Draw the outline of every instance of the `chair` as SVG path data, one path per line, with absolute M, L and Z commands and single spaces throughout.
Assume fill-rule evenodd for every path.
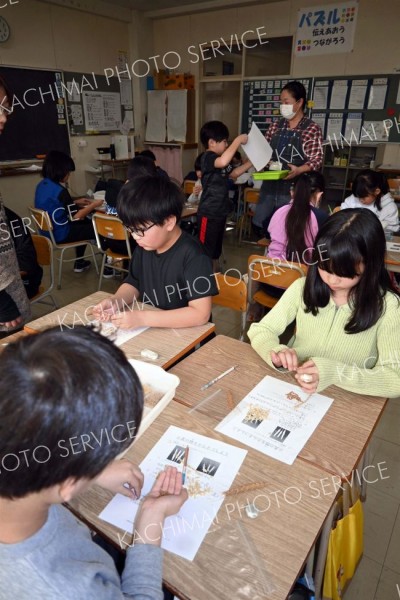
M 282 289 L 287 289 L 297 278 L 304 277 L 307 273 L 307 267 L 299 263 L 256 255 L 251 255 L 248 260 L 248 303 L 252 302 L 256 302 L 267 308 L 271 308 L 278 302 L 279 298 L 276 298 L 261 289 L 256 290 L 252 282 L 263 283 Z
M 100 290 L 107 257 L 111 258 L 113 263 L 111 268 L 118 271 L 128 273 L 128 270 L 123 267 L 123 260 L 130 260 L 132 255 L 130 244 L 129 234 L 118 217 L 95 212 L 92 219 L 97 245 L 103 254 L 103 257 L 100 270 L 98 290 Z M 116 253 L 109 248 L 104 251 L 101 245 L 100 235 L 111 240 L 121 241 L 125 241 L 127 250 L 126 254 L 122 254 Z
M 244 333 L 246 325 L 247 303 L 247 286 L 244 280 L 229 276 L 218 272 L 215 276 L 216 283 L 219 290 L 219 295 L 211 297 L 213 305 L 223 306 L 224 307 L 241 312 L 241 323 L 240 340 L 244 340 Z
M 53 230 L 53 225 L 50 217 L 47 211 L 38 208 L 28 207 L 37 229 L 48 233 L 54 250 L 60 251 L 60 256 L 56 257 L 59 262 L 58 279 L 57 289 L 61 289 L 62 267 L 64 262 L 75 262 L 76 258 L 65 258 L 64 254 L 66 250 L 78 247 L 84 245 L 88 245 L 90 253 L 86 254 L 82 258 L 92 257 L 97 273 L 99 272 L 93 247 L 90 240 L 85 240 L 74 242 L 61 243 L 55 241 Z
M 341 209 L 341 207 L 339 206 L 337 206 L 333 209 L 332 214 L 339 212 Z
M 53 246 L 51 241 L 47 237 L 35 234 L 32 234 L 32 240 L 35 248 L 38 264 L 43 267 L 44 266 L 49 267 L 50 283 L 46 289 L 43 285 L 40 285 L 38 293 L 30 300 L 31 305 L 38 302 L 44 304 L 53 305 L 55 309 L 59 308 L 52 294 L 52 292 L 54 285 L 54 277 Z M 43 299 L 49 296 L 50 302 L 43 300 Z
M 192 180 L 185 180 L 183 184 L 183 188 L 184 194 L 188 196 L 193 193 L 196 182 Z
M 257 204 L 259 200 L 259 196 L 260 192 L 258 189 L 249 188 L 245 188 L 243 198 L 243 213 L 240 218 L 239 241 L 240 245 L 243 239 L 243 232 L 246 232 L 250 238 L 251 230 L 251 220 L 254 215 L 254 210 L 249 206 L 252 204 Z M 247 243 L 255 244 L 256 243 L 246 240 Z

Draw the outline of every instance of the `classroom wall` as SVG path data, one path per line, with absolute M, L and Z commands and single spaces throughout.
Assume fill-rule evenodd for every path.
M 9 41 L 0 45 L 0 63 L 9 66 L 55 69 L 102 74 L 107 67 L 113 67 L 117 64 L 118 50 L 130 51 L 130 25 L 120 21 L 33 0 L 28 0 L 8 7 L 7 13 L 2 11 L 10 26 L 11 34 Z M 85 174 L 84 169 L 87 164 L 96 165 L 93 155 L 97 146 L 107 146 L 110 142 L 110 135 L 71 137 L 71 152 L 76 164 L 77 171 L 71 176 L 71 187 L 79 193 L 85 192 L 88 187 L 94 187 L 96 180 L 94 175 Z M 5 202 L 23 215 L 28 214 L 26 209 L 33 201 L 34 189 L 40 178 L 36 175 L 18 177 L 0 177 L 0 189 Z M 86 148 L 78 148 L 77 144 L 81 138 L 89 142 Z
M 154 20 L 154 52 L 160 54 L 173 50 L 181 54 L 182 60 L 179 70 L 194 70 L 195 52 L 199 53 L 198 48 L 188 53 L 188 47 L 223 37 L 228 37 L 232 34 L 240 34 L 246 30 L 264 26 L 267 34 L 273 37 L 296 34 L 298 10 L 306 6 L 330 5 L 333 1 L 315 0 L 283 0 L 283 1 L 239 8 L 232 8 L 183 16 L 158 19 Z M 400 46 L 398 32 L 398 25 L 400 18 L 400 1 L 390 0 L 384 3 L 373 0 L 359 0 L 359 10 L 353 52 L 317 57 L 298 58 L 293 60 L 291 76 L 349 75 L 390 72 L 400 69 Z
M 298 10 L 304 7 L 324 4 L 329 5 L 333 1 L 315 0 L 289 0 L 239 8 L 230 8 L 227 0 L 227 8 L 219 10 L 184 16 L 160 18 L 154 21 L 154 52 L 162 55 L 171 50 L 178 52 L 183 60 L 178 70 L 183 71 L 189 70 L 197 75 L 197 83 L 200 72 L 199 64 L 193 53 L 199 54 L 198 44 L 225 37 L 228 41 L 231 35 L 240 34 L 250 29 L 254 30 L 258 27 L 265 27 L 264 31 L 271 37 L 296 34 Z M 400 20 L 400 0 L 391 0 L 384 3 L 373 0 L 359 0 L 359 8 L 353 52 L 326 56 L 292 58 L 291 77 L 373 74 L 398 72 L 400 68 L 400 38 L 398 34 L 398 24 Z M 384 158 L 385 163 L 400 164 L 400 151 L 398 145 L 388 145 Z M 198 122 L 197 129 L 202 124 Z

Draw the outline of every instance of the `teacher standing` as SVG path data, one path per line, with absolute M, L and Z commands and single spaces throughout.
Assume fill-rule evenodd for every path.
M 322 134 L 321 127 L 304 115 L 307 103 L 305 86 L 300 81 L 291 81 L 284 86 L 280 95 L 280 113 L 282 118 L 268 127 L 265 137 L 273 149 L 272 160 L 282 162 L 282 169 L 290 171 L 285 179 L 263 181 L 258 202 L 253 219 L 253 224 L 257 227 L 262 228 L 263 224 L 267 225 L 273 213 L 279 208 L 290 202 L 290 187 L 294 184 L 293 180 L 302 173 L 313 170 L 317 171 L 321 168 L 323 157 Z

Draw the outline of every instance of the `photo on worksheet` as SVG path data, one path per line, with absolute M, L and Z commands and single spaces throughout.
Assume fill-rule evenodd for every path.
M 290 431 L 279 426 L 277 426 L 274 430 L 270 436 L 273 439 L 282 443 L 286 440 L 290 433 Z
M 203 458 L 200 463 L 196 469 L 196 471 L 206 474 L 210 476 L 214 477 L 220 465 L 220 463 L 207 458 Z
M 167 460 L 180 464 L 183 462 L 185 454 L 185 448 L 180 446 L 176 445 L 171 452 L 167 457 Z
M 246 425 L 255 429 L 259 427 L 259 426 L 264 420 L 268 419 L 269 411 L 261 407 L 251 403 L 248 407 L 245 417 L 241 422 Z

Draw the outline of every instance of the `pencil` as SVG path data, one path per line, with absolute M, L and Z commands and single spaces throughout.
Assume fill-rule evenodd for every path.
M 237 365 L 231 367 L 201 387 L 200 390 L 203 391 L 207 389 L 221 379 L 234 370 L 237 366 Z
M 183 461 L 182 478 L 182 482 L 183 486 L 185 484 L 186 476 L 186 472 L 188 459 L 189 451 L 189 446 L 187 446 L 185 450 L 184 460 Z

